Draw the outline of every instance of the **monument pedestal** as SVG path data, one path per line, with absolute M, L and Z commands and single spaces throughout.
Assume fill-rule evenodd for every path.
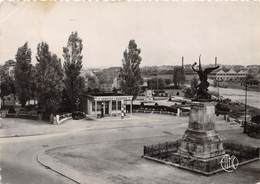
M 191 109 L 189 119 L 189 123 L 188 128 L 185 132 L 181 140 L 180 146 L 178 150 L 178 154 L 187 157 L 191 157 L 199 159 L 207 159 L 221 156 L 225 153 L 222 140 L 218 134 L 215 129 L 215 106 L 214 102 L 199 102 L 191 105 Z

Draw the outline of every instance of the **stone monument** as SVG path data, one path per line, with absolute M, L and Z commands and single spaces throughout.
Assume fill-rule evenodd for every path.
M 221 156 L 226 153 L 223 148 L 223 142 L 218 134 L 215 129 L 215 107 L 214 103 L 210 102 L 199 102 L 191 104 L 191 109 L 189 119 L 189 125 L 182 138 L 178 153 L 184 156 L 197 158 L 200 159 L 206 159 Z
M 196 62 L 192 66 L 193 70 L 198 73 L 200 81 L 196 88 L 197 92 L 192 104 L 189 118 L 189 122 L 188 127 L 183 136 L 180 142 L 180 145 L 176 154 L 180 156 L 180 164 L 184 166 L 195 160 L 201 164 L 198 164 L 202 167 L 208 167 L 208 165 L 212 163 L 216 163 L 221 160 L 222 157 L 225 153 L 223 146 L 223 142 L 218 134 L 215 129 L 215 102 L 211 100 L 211 96 L 208 92 L 208 88 L 209 84 L 207 80 L 207 77 L 210 72 L 218 68 L 219 66 L 202 69 L 200 59 L 200 55 L 198 69 L 195 68 Z M 202 168 L 200 169 L 206 171 L 206 168 Z
M 166 142 L 153 145 L 144 146 L 144 152 L 143 157 L 147 159 L 185 169 L 203 174 L 208 176 L 224 170 L 231 169 L 232 170 L 236 169 L 237 165 L 230 165 L 231 160 L 225 160 L 227 159 L 236 158 L 237 163 L 245 164 L 259 159 L 260 148 L 239 145 L 231 142 L 223 142 L 220 136 L 215 129 L 215 103 L 211 98 L 211 96 L 208 92 L 209 83 L 207 82 L 208 74 L 212 71 L 218 68 L 218 66 L 203 69 L 200 62 L 200 56 L 199 59 L 199 64 L 198 68 L 195 68 L 196 62 L 192 66 L 193 70 L 199 74 L 200 82 L 196 87 L 196 95 L 191 105 L 191 108 L 188 127 L 181 139 L 174 141 Z M 228 156 L 232 154 L 232 157 Z M 223 168 L 223 162 L 225 165 Z

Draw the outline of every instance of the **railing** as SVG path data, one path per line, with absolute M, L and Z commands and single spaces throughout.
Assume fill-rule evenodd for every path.
M 40 115 L 38 114 L 34 114 L 18 113 L 5 113 L 1 115 L 3 118 L 14 118 L 29 119 L 36 120 L 40 119 Z
M 249 136 L 260 139 L 260 125 L 259 123 L 255 123 L 250 121 L 246 123 L 246 129 Z
M 144 110 L 146 109 L 142 110 L 141 109 L 137 110 L 133 110 L 134 113 L 147 113 L 158 114 L 162 114 L 175 115 L 176 117 L 177 113 L 168 111 L 163 111 L 149 110 Z
M 58 125 L 67 120 L 72 119 L 72 113 L 64 113 L 66 114 L 56 115 L 53 119 L 53 124 L 54 124 Z
M 150 156 L 160 158 L 167 156 L 169 154 L 174 153 L 172 152 L 177 152 L 178 148 L 180 145 L 180 140 L 178 140 L 176 141 L 168 142 L 156 144 L 150 145 L 148 146 L 144 146 L 144 156 Z
M 260 149 L 259 147 L 255 147 L 239 144 L 226 141 L 225 141 L 223 145 L 225 150 L 228 154 L 236 156 L 238 158 L 239 162 L 244 162 L 249 160 L 258 159 L 256 158 L 260 159 Z
M 165 114 L 177 116 L 187 116 L 189 115 L 189 111 L 180 107 L 170 107 L 162 105 L 133 105 L 133 112 L 140 113 L 148 113 L 161 114 Z
M 227 141 L 224 141 L 223 144 L 226 154 L 233 155 L 237 157 L 239 161 L 240 165 L 257 159 L 260 159 L 260 148 L 258 147 L 254 147 L 235 143 Z M 180 139 L 176 141 L 168 142 L 144 146 L 144 156 L 155 157 L 153 158 L 162 159 L 169 157 L 172 153 L 178 152 L 177 151 L 180 145 Z

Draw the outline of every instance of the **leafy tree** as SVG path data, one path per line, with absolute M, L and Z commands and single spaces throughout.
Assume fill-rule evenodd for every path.
M 254 75 L 253 75 L 249 73 L 250 74 L 247 74 L 245 78 L 242 82 L 242 85 L 246 86 L 244 85 L 252 86 L 256 86 L 260 83 L 259 82 Z
M 170 79 L 165 79 L 165 84 L 168 85 L 172 82 L 171 81 Z
M 151 78 L 153 79 L 149 79 L 147 82 L 148 84 L 148 88 L 151 89 L 164 89 L 166 85 L 165 80 L 160 78 L 159 79 L 155 78 Z
M 183 89 L 184 95 L 186 98 L 191 98 L 192 96 L 192 91 L 190 87 L 185 88 Z
M 213 87 L 218 87 L 218 82 L 215 78 L 213 81 Z
M 113 87 L 112 90 L 113 93 L 117 94 L 119 90 L 117 88 Z
M 43 43 L 38 44 L 37 50 L 37 54 L 36 59 L 37 59 L 36 70 L 36 80 L 37 96 L 38 102 L 40 106 L 44 113 L 44 118 L 49 118 L 49 117 L 51 113 L 55 114 L 57 111 L 59 107 L 61 101 L 63 86 L 63 72 L 62 68 L 61 61 L 55 54 L 53 54 L 49 51 L 49 47 L 47 43 L 41 42 Z
M 120 83 L 121 89 L 125 94 L 129 95 L 133 95 L 134 100 L 136 98 L 139 92 L 140 88 L 140 84 L 142 84 L 142 79 L 139 65 L 140 65 L 142 59 L 140 56 L 141 51 L 138 47 L 137 49 L 137 43 L 136 45 L 135 40 L 130 40 L 129 42 L 128 49 L 125 50 L 123 54 L 122 67 L 120 71 Z
M 8 75 L 4 72 L 1 72 L 1 76 L 0 81 L 1 79 L 0 88 L 0 96 L 2 100 L 2 101 L 4 105 L 4 97 L 9 95 L 11 94 L 15 94 L 15 89 L 14 82 L 13 78 Z
M 16 64 L 14 72 L 16 92 L 16 94 L 22 106 L 23 107 L 24 107 L 27 101 L 30 100 L 30 95 L 31 95 L 30 91 L 31 77 L 32 72 L 31 57 L 31 50 L 32 49 L 28 48 L 28 44 L 27 41 L 24 45 L 19 48 L 18 49 L 16 56 Z
M 193 77 L 190 83 L 190 87 L 185 88 L 184 91 L 184 96 L 188 98 L 192 98 L 196 95 L 197 91 L 196 87 L 198 84 L 198 79 L 195 77 Z
M 197 77 L 193 77 L 190 83 L 192 96 L 194 96 L 197 92 L 197 88 L 196 88 L 198 84 L 198 80 Z
M 93 90 L 94 89 L 98 89 L 99 87 L 99 79 L 95 76 L 89 75 L 91 74 L 86 74 L 85 77 L 87 86 L 85 86 L 89 89 Z
M 79 37 L 77 32 L 72 32 L 69 37 L 68 39 L 67 46 L 63 48 L 64 65 L 65 77 L 65 82 L 64 80 L 65 87 L 66 97 L 69 104 L 68 105 L 70 106 L 71 110 L 75 110 L 77 106 L 76 104 L 78 99 L 79 99 L 80 93 L 83 89 L 82 82 L 83 79 L 80 76 L 80 72 L 82 68 L 82 59 L 83 57 L 81 53 L 82 53 L 83 46 L 81 38 Z
M 31 99 L 35 100 L 34 101 L 34 103 L 37 97 L 37 85 L 36 87 L 37 79 L 37 74 L 36 67 L 32 65 L 31 73 L 30 78 L 29 85 L 30 83 L 30 93 Z
M 174 86 L 179 88 L 180 86 L 180 85 L 184 84 L 185 80 L 185 76 L 183 67 L 180 67 L 176 66 L 175 68 L 174 66 L 173 75 L 173 80 Z

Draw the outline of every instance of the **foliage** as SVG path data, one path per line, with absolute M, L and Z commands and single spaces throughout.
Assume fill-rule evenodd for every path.
M 191 88 L 192 96 L 196 94 L 197 92 L 197 88 L 196 88 L 198 84 L 198 79 L 195 77 L 193 77 L 190 84 Z
M 195 77 L 193 77 L 190 83 L 190 87 L 185 88 L 184 91 L 184 96 L 187 98 L 192 98 L 196 95 L 197 91 L 196 87 L 198 84 L 198 79 Z
M 213 80 L 213 87 L 218 87 L 218 82 L 215 78 L 215 80 Z
M 253 116 L 251 119 L 252 122 L 260 125 L 260 115 L 255 115 L 257 116 Z
M 15 80 L 16 94 L 22 106 L 23 107 L 24 107 L 27 101 L 30 100 L 30 96 L 31 90 L 30 91 L 31 85 L 32 68 L 31 61 L 31 50 L 32 49 L 28 48 L 28 44 L 27 41 L 24 45 L 19 48 L 18 49 L 16 56 L 16 64 L 14 74 Z
M 143 67 L 140 69 L 142 74 L 143 75 L 150 76 L 158 73 L 159 67 L 160 66 L 146 66 L 144 67 Z
M 170 79 L 165 79 L 165 84 L 168 85 L 172 82 L 171 81 Z
M 81 53 L 83 48 L 82 39 L 79 37 L 77 32 L 72 32 L 69 37 L 68 39 L 67 46 L 63 48 L 64 65 L 63 65 L 65 73 L 65 78 L 64 82 L 65 86 L 65 91 L 66 93 L 65 98 L 67 98 L 68 104 L 73 112 L 75 110 L 77 106 L 76 103 L 79 98 L 81 92 L 84 88 L 83 84 L 84 78 L 80 77 L 80 73 L 82 68 L 82 59 L 83 57 Z
M 183 84 L 184 84 L 185 80 L 185 75 L 183 67 L 180 67 L 176 66 L 175 68 L 174 66 L 173 76 L 173 80 L 174 86 L 178 87 Z
M 119 90 L 117 88 L 113 87 L 112 92 L 115 94 L 117 94 Z
M 44 113 L 45 117 L 49 117 L 50 113 L 54 113 L 54 115 L 59 107 L 61 100 L 61 95 L 63 88 L 63 72 L 62 68 L 61 61 L 55 54 L 53 54 L 49 51 L 49 47 L 47 43 L 41 42 L 43 43 L 38 44 L 37 51 L 36 77 L 37 85 L 36 84 L 37 92 L 37 96 L 38 102 L 40 106 Z
M 135 40 L 130 40 L 129 43 L 128 47 L 129 48 L 124 51 L 123 56 L 124 57 L 122 61 L 123 65 L 120 71 L 120 85 L 123 92 L 124 93 L 128 95 L 133 95 L 134 100 L 136 98 L 139 92 L 140 88 L 140 84 L 142 84 L 142 79 L 140 69 L 140 64 L 142 59 L 140 56 L 141 51 L 138 47 L 137 49 L 137 43 L 136 45 Z
M 166 83 L 164 79 L 158 78 L 160 79 L 155 78 L 151 78 L 153 79 L 149 79 L 147 82 L 148 84 L 148 88 L 151 89 L 165 89 L 166 85 Z
M 107 68 L 95 73 L 98 79 L 100 85 L 105 84 L 111 84 L 112 86 L 112 82 L 113 84 L 115 78 L 117 78 L 120 72 L 120 67 L 109 67 L 111 68 Z
M 29 83 L 30 85 L 30 95 L 31 99 L 34 99 L 35 100 L 37 96 L 37 89 L 36 84 L 37 80 L 36 82 L 37 78 L 36 80 L 37 74 L 36 67 L 32 65 L 30 79 Z
M 183 89 L 184 95 L 184 97 L 188 98 L 192 98 L 192 92 L 190 87 L 185 88 Z
M 1 77 L 0 81 L 1 79 L 0 88 L 0 96 L 3 102 L 4 105 L 4 96 L 7 96 L 11 94 L 15 94 L 15 89 L 14 80 L 8 75 L 4 72 L 1 72 Z
M 253 75 L 249 73 L 250 74 L 247 74 L 245 78 L 242 82 L 241 84 L 245 86 L 246 85 L 251 86 L 255 86 L 259 84 L 259 82 L 254 75 Z
M 88 75 L 86 73 L 85 77 L 85 81 L 86 79 L 87 86 L 85 86 L 86 88 L 91 89 L 98 89 L 99 87 L 99 81 L 97 77 L 96 76 Z

